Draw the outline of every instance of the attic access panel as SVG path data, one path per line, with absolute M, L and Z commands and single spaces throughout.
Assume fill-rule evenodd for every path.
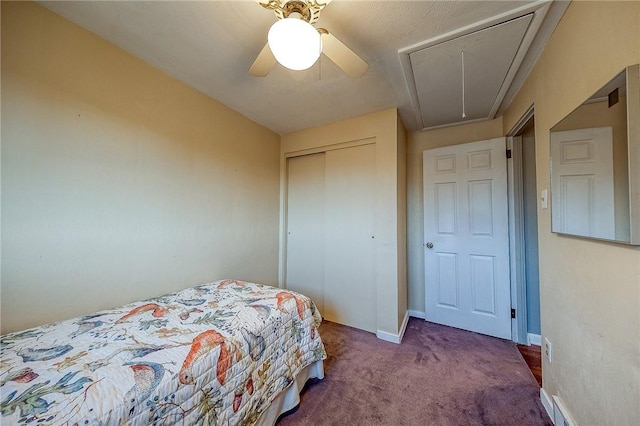
M 500 104 L 508 86 L 506 78 L 512 65 L 518 66 L 513 62 L 533 18 L 533 13 L 509 21 L 413 52 L 409 54 L 420 114 L 423 128 L 438 127 L 464 121 L 475 121 L 492 118 Z M 463 121 L 463 83 L 462 54 L 464 50 L 464 106 L 466 117 Z

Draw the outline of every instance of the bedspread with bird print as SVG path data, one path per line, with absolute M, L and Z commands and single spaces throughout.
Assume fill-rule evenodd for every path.
M 118 308 L 4 335 L 0 339 L 0 424 L 94 425 L 148 424 L 153 425 L 253 425 L 275 397 L 288 387 L 304 368 L 327 357 L 317 329 L 322 319 L 317 309 L 309 298 L 298 293 L 263 285 L 234 280 L 222 280 Z

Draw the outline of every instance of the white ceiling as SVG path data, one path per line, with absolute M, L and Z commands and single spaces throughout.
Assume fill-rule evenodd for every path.
M 316 26 L 326 28 L 371 65 L 364 78 L 352 79 L 324 56 L 310 70 L 293 72 L 277 65 L 268 76 L 260 78 L 249 75 L 248 70 L 265 43 L 268 30 L 276 19 L 274 13 L 249 0 L 235 1 L 40 1 L 42 5 L 96 34 L 161 70 L 274 131 L 283 134 L 397 106 L 408 131 L 492 118 L 506 107 L 517 91 L 567 6 L 567 2 L 539 0 L 525 1 L 370 1 L 335 0 L 324 9 Z M 462 76 L 459 61 L 461 49 L 466 50 L 465 100 L 468 105 L 467 119 L 461 119 L 461 92 Z M 536 11 L 540 18 L 534 26 L 532 16 L 503 25 L 498 24 Z M 438 80 L 433 75 L 450 77 Z

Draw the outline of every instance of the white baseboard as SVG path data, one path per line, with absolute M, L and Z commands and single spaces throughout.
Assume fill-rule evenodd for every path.
M 540 398 L 543 405 L 547 413 L 553 422 L 554 416 L 553 403 L 551 399 L 543 388 L 541 388 L 540 391 Z
M 534 345 L 541 346 L 541 335 L 537 334 L 528 333 L 527 336 L 527 340 L 529 345 Z
M 426 313 L 424 312 L 413 310 L 409 310 L 408 312 L 409 316 L 417 318 L 424 319 L 426 318 Z
M 398 344 L 400 343 L 400 335 L 391 333 L 380 330 L 379 329 L 376 333 L 376 337 L 382 340 Z
M 553 410 L 554 414 L 553 419 L 554 424 L 560 426 L 576 426 L 576 424 L 568 410 L 562 401 L 558 396 L 555 395 L 552 397 L 553 401 Z
M 409 318 L 409 313 L 407 310 L 403 319 L 403 322 L 400 329 L 399 340 L 399 342 L 400 344 L 405 333 Z
M 399 334 L 395 334 L 379 330 L 376 333 L 376 337 L 383 340 L 393 343 L 400 344 L 405 333 L 409 317 L 409 312 L 407 311 L 404 317 L 403 322 L 400 328 Z

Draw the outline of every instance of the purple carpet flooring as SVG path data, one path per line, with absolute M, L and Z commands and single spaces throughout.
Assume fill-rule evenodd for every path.
M 503 340 L 439 325 L 411 317 L 402 343 L 398 345 L 378 340 L 374 334 L 325 321 L 319 329 L 329 357 L 325 361 L 325 379 L 309 381 L 301 395 L 301 405 L 279 418 L 278 425 L 531 425 L 553 425 L 539 400 L 539 387 L 513 342 Z

